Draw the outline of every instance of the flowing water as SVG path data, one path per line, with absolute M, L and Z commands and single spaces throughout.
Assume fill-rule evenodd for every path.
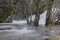
M 6 29 L 6 30 L 0 30 L 0 40 L 44 40 L 44 38 L 54 37 L 59 36 L 53 33 L 49 32 L 48 30 L 46 30 L 46 27 L 44 25 L 45 25 L 45 20 L 46 20 L 46 11 L 44 12 L 44 14 L 41 15 L 40 18 L 41 20 L 39 21 L 39 24 L 41 24 L 41 26 L 36 27 L 32 25 L 27 25 L 26 20 L 19 20 L 19 21 L 13 20 L 13 22 L 12 23 L 0 23 L 0 28 L 2 28 L 5 29 L 5 28 L 10 28 L 11 27 L 11 29 L 8 30 Z M 34 18 L 34 16 L 32 16 Z M 42 17 L 44 17 L 42 18 Z M 45 15 L 45 16 L 44 15 Z M 43 20 L 44 19 L 44 20 Z

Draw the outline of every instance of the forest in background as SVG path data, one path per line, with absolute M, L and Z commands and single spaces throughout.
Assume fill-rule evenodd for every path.
M 60 0 L 0 0 L 0 23 L 10 23 L 14 20 L 17 20 L 24 19 L 22 20 L 26 19 L 28 25 L 32 24 L 36 26 L 40 25 L 38 24 L 40 16 L 44 11 L 47 11 L 46 20 L 46 25 L 59 25 L 60 23 Z M 34 21 L 32 21 L 32 17 L 30 16 L 34 15 L 35 15 L 35 17 Z M 29 18 L 30 17 L 30 20 Z

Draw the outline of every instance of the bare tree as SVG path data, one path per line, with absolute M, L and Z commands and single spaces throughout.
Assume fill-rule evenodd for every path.
M 31 24 L 32 20 L 32 16 L 31 18 L 33 11 L 32 13 L 33 9 L 33 0 L 24 0 L 26 1 L 22 0 L 19 0 L 22 5 L 22 8 L 23 16 L 26 18 L 27 24 Z M 30 19 L 29 17 L 30 15 Z
M 47 17 L 46 21 L 46 25 L 50 25 L 55 23 L 53 22 L 51 14 L 52 7 L 54 0 L 48 0 L 47 3 L 47 13 L 46 17 L 47 15 L 46 19 Z
M 35 14 L 34 25 L 36 26 L 40 25 L 39 24 L 40 13 L 41 15 L 43 11 L 44 13 L 45 9 L 44 9 L 46 5 L 40 0 L 34 0 L 35 6 Z

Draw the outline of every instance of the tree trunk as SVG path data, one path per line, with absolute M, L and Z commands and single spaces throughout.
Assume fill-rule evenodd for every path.
M 46 5 L 40 5 L 38 4 L 42 1 L 38 0 L 37 1 L 35 4 L 36 8 L 35 14 L 35 18 L 33 24 L 36 26 L 40 25 L 39 24 L 40 14 L 41 14 L 46 10 L 44 9 Z
M 52 7 L 54 0 L 48 0 L 47 7 L 47 13 L 46 17 L 47 15 L 46 19 L 47 17 L 46 21 L 46 25 L 53 25 L 54 24 L 52 18 L 51 13 Z

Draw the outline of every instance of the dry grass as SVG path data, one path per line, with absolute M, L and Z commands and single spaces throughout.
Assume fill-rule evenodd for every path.
M 59 31 L 60 25 L 51 25 L 53 26 L 48 26 L 46 27 L 48 31 L 53 33 L 60 34 L 60 29 Z M 57 30 L 56 31 L 56 29 L 57 29 Z
M 60 37 L 54 37 L 52 38 L 47 38 L 44 40 L 60 40 Z

